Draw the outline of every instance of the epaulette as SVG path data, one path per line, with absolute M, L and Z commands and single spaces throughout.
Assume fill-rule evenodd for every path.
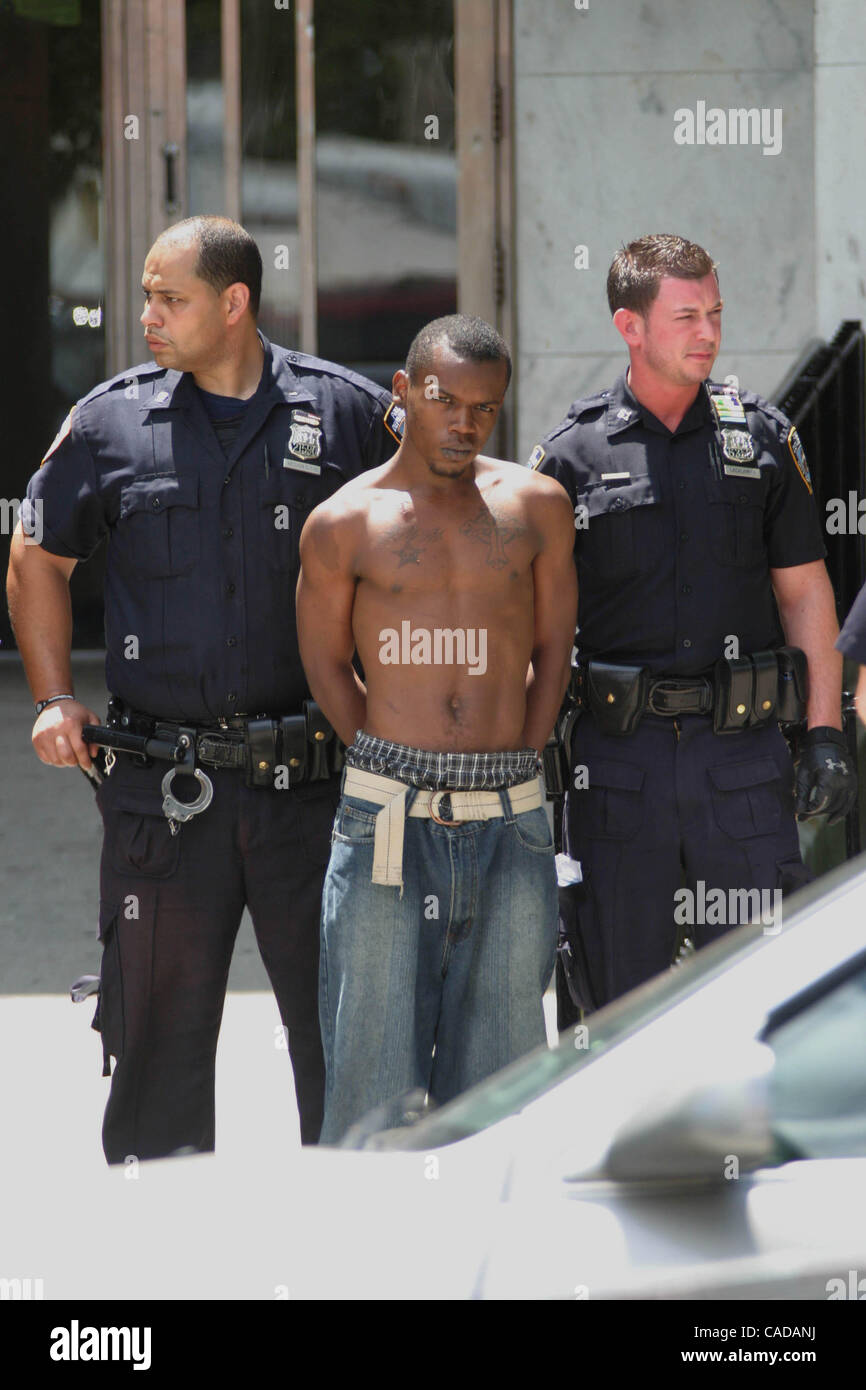
M 573 402 L 566 417 L 552 430 L 548 432 L 546 439 L 553 439 L 594 411 L 605 407 L 610 397 L 610 391 L 605 390 L 588 397 L 579 399 Z
M 98 384 L 86 395 L 77 402 L 76 408 L 80 408 L 92 400 L 115 389 L 126 389 L 134 379 L 137 383 L 146 378 L 152 378 L 165 375 L 168 369 L 160 366 L 154 361 L 148 361 L 126 369 L 109 379 Z
M 91 391 L 81 398 L 71 407 L 41 461 L 40 466 L 44 465 L 70 433 L 74 415 L 91 402 L 118 388 L 127 389 L 133 380 L 137 383 L 142 377 L 164 374 L 166 370 L 153 362 L 147 362 L 133 368 L 129 368 L 113 377 L 96 385 Z
M 791 428 L 791 422 L 778 407 L 756 393 L 749 391 L 743 391 L 740 396 L 744 406 L 754 409 L 768 416 L 775 421 L 787 431 Z
M 342 380 L 378 400 L 382 397 L 391 395 L 385 388 L 353 371 L 331 361 L 297 351 L 279 348 L 271 344 L 275 356 L 279 353 L 293 368 Z

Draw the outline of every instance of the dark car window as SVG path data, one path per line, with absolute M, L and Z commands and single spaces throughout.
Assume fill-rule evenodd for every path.
M 866 967 L 861 965 L 858 971 L 767 1032 L 765 1039 L 777 1058 L 770 1082 L 772 1127 L 786 1157 L 805 1158 L 857 1157 L 866 1155 Z

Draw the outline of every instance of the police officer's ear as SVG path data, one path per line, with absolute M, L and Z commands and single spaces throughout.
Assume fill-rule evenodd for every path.
M 620 306 L 613 315 L 613 323 L 629 348 L 635 348 L 641 345 L 643 339 L 644 321 L 642 316 L 634 311 Z
M 249 307 L 250 297 L 249 287 L 240 281 L 230 285 L 223 291 L 222 296 L 226 311 L 226 325 L 234 325 L 241 319 Z

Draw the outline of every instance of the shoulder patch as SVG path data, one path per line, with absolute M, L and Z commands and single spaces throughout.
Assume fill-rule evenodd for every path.
M 538 443 L 533 450 L 528 461 L 527 466 L 530 470 L 537 470 L 546 456 L 546 452 L 542 446 Z
M 76 407 L 74 405 L 68 413 L 55 437 L 46 453 L 42 459 L 40 466 L 44 465 L 51 456 L 69 434 L 71 430 L 72 418 Z
M 792 426 L 786 440 L 794 463 L 810 494 L 810 496 L 813 492 L 811 477 L 804 450 L 798 434 L 796 428 Z
M 389 406 L 383 418 L 383 424 L 388 431 L 399 444 L 403 439 L 405 423 L 405 410 L 398 402 L 394 401 Z

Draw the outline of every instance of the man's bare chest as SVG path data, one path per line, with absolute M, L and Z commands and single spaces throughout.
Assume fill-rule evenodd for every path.
M 440 508 L 404 506 L 372 511 L 359 563 L 360 576 L 391 587 L 458 587 L 493 588 L 526 574 L 534 555 L 532 527 L 519 505 L 484 501 L 448 512 Z

